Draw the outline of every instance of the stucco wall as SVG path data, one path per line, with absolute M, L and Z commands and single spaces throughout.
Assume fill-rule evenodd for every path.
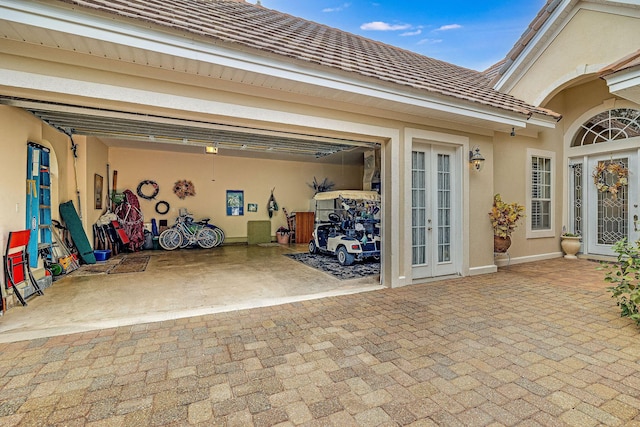
M 35 142 L 51 149 L 50 162 L 51 162 L 52 196 L 51 212 L 54 219 L 59 218 L 58 211 L 58 202 L 68 196 L 67 171 L 66 136 L 45 124 L 30 114 L 20 109 L 6 106 L 0 106 L 0 148 L 2 152 L 0 159 L 0 248 L 4 251 L 8 235 L 10 231 L 25 230 L 26 226 L 26 186 L 27 142 Z M 4 269 L 0 273 L 0 280 L 2 284 L 2 292 L 4 296 Z M 41 271 L 34 271 L 35 276 L 40 275 Z
M 68 168 L 67 137 L 63 134 L 50 127 L 23 110 L 5 106 L 0 106 L 0 126 L 3 130 L 0 134 L 0 145 L 2 152 L 0 159 L 0 205 L 0 238 L 4 239 L 9 231 L 25 229 L 25 210 L 26 192 L 25 188 L 27 153 L 27 142 L 35 142 L 51 149 L 51 166 L 53 186 L 52 197 L 52 218 L 58 218 L 57 204 L 59 200 L 65 200 L 69 197 Z M 5 248 L 3 243 L 0 247 Z
M 495 193 L 501 194 L 503 201 L 510 203 L 515 202 L 525 206 L 525 218 L 521 221 L 511 237 L 512 245 L 509 251 L 512 258 L 522 258 L 542 256 L 550 256 L 559 251 L 558 237 L 562 228 L 562 216 L 563 162 L 562 129 L 540 131 L 537 139 L 518 135 L 512 137 L 508 134 L 496 134 L 494 149 L 494 161 L 496 166 L 494 170 Z M 527 224 L 530 220 L 531 207 L 527 205 L 527 192 L 530 191 L 527 168 L 529 159 L 527 152 L 529 148 L 555 153 L 555 161 L 553 169 L 553 215 L 552 224 L 554 235 L 547 237 L 527 237 Z
M 173 224 L 181 208 L 187 208 L 196 218 L 211 217 L 211 223 L 218 225 L 225 231 L 228 241 L 246 241 L 248 220 L 269 220 L 267 204 L 272 188 L 280 210 L 273 214 L 271 230 L 273 235 L 278 227 L 287 225 L 282 209 L 286 208 L 288 212 L 312 210 L 312 199 L 314 192 L 307 184 L 313 182 L 314 177 L 321 181 L 326 177 L 335 184 L 335 189 L 362 188 L 363 165 L 355 166 L 272 160 L 214 155 L 168 152 L 112 147 L 109 151 L 109 162 L 112 170 L 118 170 L 118 192 L 129 189 L 135 193 L 139 182 L 148 179 L 158 182 L 160 190 L 155 200 L 139 199 L 146 222 L 150 222 L 151 218 L 168 220 L 169 225 Z M 244 216 L 226 216 L 226 190 L 244 190 Z M 185 179 L 193 183 L 197 195 L 180 199 L 172 192 L 175 181 Z M 171 210 L 165 215 L 159 215 L 154 208 L 159 200 L 168 201 Z M 258 212 L 247 212 L 247 203 L 258 203 Z M 150 187 L 144 187 L 145 194 L 150 193 Z
M 557 89 L 583 75 L 597 72 L 601 68 L 616 61 L 638 49 L 637 40 L 640 40 L 640 19 L 619 14 L 600 11 L 580 9 L 569 21 L 560 33 L 554 38 L 530 67 L 526 73 L 510 92 L 511 95 L 535 105 L 554 93 Z
M 106 197 L 107 173 L 106 169 L 108 161 L 108 147 L 96 138 L 83 138 L 81 147 L 86 151 L 86 163 L 84 181 L 85 190 L 83 193 L 85 197 L 85 202 L 83 206 L 84 212 L 85 226 L 91 227 L 106 210 Z M 99 175 L 103 178 L 102 195 L 102 209 L 95 209 L 94 187 L 95 174 Z
M 471 138 L 469 146 L 471 151 L 476 144 L 486 160 L 481 171 L 475 171 L 469 165 L 469 190 L 468 194 L 469 202 L 469 266 L 473 268 L 493 265 L 493 231 L 489 220 L 488 213 L 491 209 L 494 191 L 494 180 L 493 171 L 495 159 L 493 139 L 486 137 L 476 137 Z

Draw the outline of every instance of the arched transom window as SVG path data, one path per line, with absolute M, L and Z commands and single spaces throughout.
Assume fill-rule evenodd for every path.
M 640 136 L 640 110 L 622 108 L 620 109 L 612 109 L 595 115 L 581 126 L 573 140 L 571 146 L 576 147 L 613 141 L 636 137 Z

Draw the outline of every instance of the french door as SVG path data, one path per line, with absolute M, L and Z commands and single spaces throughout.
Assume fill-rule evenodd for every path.
M 412 273 L 413 279 L 433 277 L 458 273 L 461 255 L 459 235 L 461 229 L 460 172 L 455 148 L 435 145 L 420 144 L 414 146 L 412 153 Z
M 586 162 L 588 173 L 583 175 L 586 200 L 585 213 L 585 228 L 583 238 L 586 233 L 586 252 L 591 254 L 610 255 L 615 255 L 612 249 L 614 243 L 624 238 L 632 242 L 640 239 L 640 223 L 637 218 L 640 214 L 638 188 L 638 155 L 636 151 L 588 157 Z M 632 172 L 627 176 L 625 185 L 615 185 L 620 181 L 620 176 L 608 168 L 609 165 L 618 165 Z

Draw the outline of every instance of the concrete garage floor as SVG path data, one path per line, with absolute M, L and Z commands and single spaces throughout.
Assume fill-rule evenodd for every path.
M 88 273 L 78 270 L 57 281 L 41 295 L 30 298 L 26 307 L 17 306 L 8 310 L 0 319 L 0 342 L 12 342 L 122 326 L 274 305 L 329 296 L 341 295 L 384 288 L 379 284 L 379 276 L 369 276 L 361 279 L 339 280 L 330 275 L 306 266 L 282 255 L 286 253 L 307 251 L 307 245 L 272 246 L 244 245 L 230 245 L 209 250 L 191 249 L 172 251 L 143 251 L 139 255 L 151 255 L 146 271 L 120 274 Z

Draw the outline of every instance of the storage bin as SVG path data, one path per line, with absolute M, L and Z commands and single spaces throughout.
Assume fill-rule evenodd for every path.
M 110 258 L 111 250 L 94 250 L 96 261 L 105 261 L 109 259 Z

